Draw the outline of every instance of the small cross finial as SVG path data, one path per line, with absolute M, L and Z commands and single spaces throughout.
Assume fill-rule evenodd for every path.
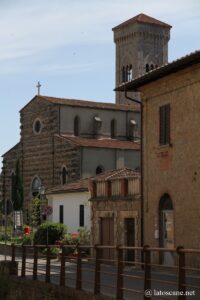
M 40 94 L 40 87 L 42 86 L 38 80 L 38 82 L 36 86 L 38 90 L 38 97 Z

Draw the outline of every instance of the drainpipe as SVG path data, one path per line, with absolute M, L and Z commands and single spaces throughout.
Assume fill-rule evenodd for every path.
M 145 246 L 144 245 L 144 204 L 143 187 L 143 105 L 142 101 L 129 97 L 127 94 L 126 87 L 124 90 L 124 94 L 126 99 L 134 102 L 140 105 L 141 109 L 141 116 L 140 125 L 141 129 L 140 150 L 140 160 L 141 178 L 141 220 L 140 224 L 141 228 L 141 247 Z M 143 251 L 142 253 L 142 262 L 143 260 Z

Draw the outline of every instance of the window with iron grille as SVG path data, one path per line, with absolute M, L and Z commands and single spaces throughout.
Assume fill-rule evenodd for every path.
M 160 136 L 159 141 L 160 145 L 163 145 L 170 144 L 170 104 L 166 104 L 166 105 L 161 106 L 159 110 L 160 122 Z

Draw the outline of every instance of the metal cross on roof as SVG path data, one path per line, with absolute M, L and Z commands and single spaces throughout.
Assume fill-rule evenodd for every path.
M 40 87 L 42 86 L 38 80 L 38 82 L 36 86 L 38 90 L 38 97 L 40 94 Z

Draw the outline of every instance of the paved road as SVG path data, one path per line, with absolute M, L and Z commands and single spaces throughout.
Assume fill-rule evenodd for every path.
M 176 274 L 165 273 L 159 272 L 152 272 L 152 290 L 161 291 L 177 291 L 178 289 L 176 282 L 177 282 L 177 278 Z M 101 285 L 100 291 L 103 294 L 115 297 L 116 283 L 116 267 L 105 265 L 101 265 L 101 275 L 100 279 Z M 141 270 L 137 270 L 132 267 L 126 267 L 124 271 L 124 288 L 128 290 L 138 290 L 143 291 L 143 287 L 144 283 L 143 279 L 144 277 L 144 272 Z M 93 292 L 94 282 L 94 264 L 84 261 L 82 264 L 82 280 L 83 278 L 82 286 L 83 290 Z M 66 274 L 65 285 L 71 287 L 75 287 L 76 269 L 76 264 L 72 262 L 66 262 Z M 59 284 L 60 268 L 60 261 L 56 260 L 51 260 L 51 282 L 55 284 Z M 38 280 L 45 281 L 46 259 L 38 259 Z M 139 293 L 135 293 L 128 291 L 124 291 L 124 300 L 139 300 L 143 299 L 143 292 Z M 32 279 L 33 259 L 27 259 L 26 268 L 26 277 Z M 187 283 L 197 286 L 200 286 L 200 277 L 196 275 L 192 277 L 187 277 Z M 187 296 L 187 300 L 200 300 L 200 290 L 195 289 L 195 295 Z M 18 275 L 20 276 L 21 272 L 21 257 L 16 257 L 16 259 L 19 263 L 19 271 Z M 165 285 L 167 284 L 162 283 L 162 280 L 174 282 L 172 284 Z M 169 297 L 164 299 L 177 299 L 177 296 L 167 296 Z M 0 255 L 0 260 L 4 260 L 4 256 Z M 153 299 L 162 299 L 157 296 Z M 155 280 L 160 280 L 160 282 L 153 281 Z M 7 258 L 10 260 L 10 257 Z M 131 276 L 135 276 L 134 278 Z

